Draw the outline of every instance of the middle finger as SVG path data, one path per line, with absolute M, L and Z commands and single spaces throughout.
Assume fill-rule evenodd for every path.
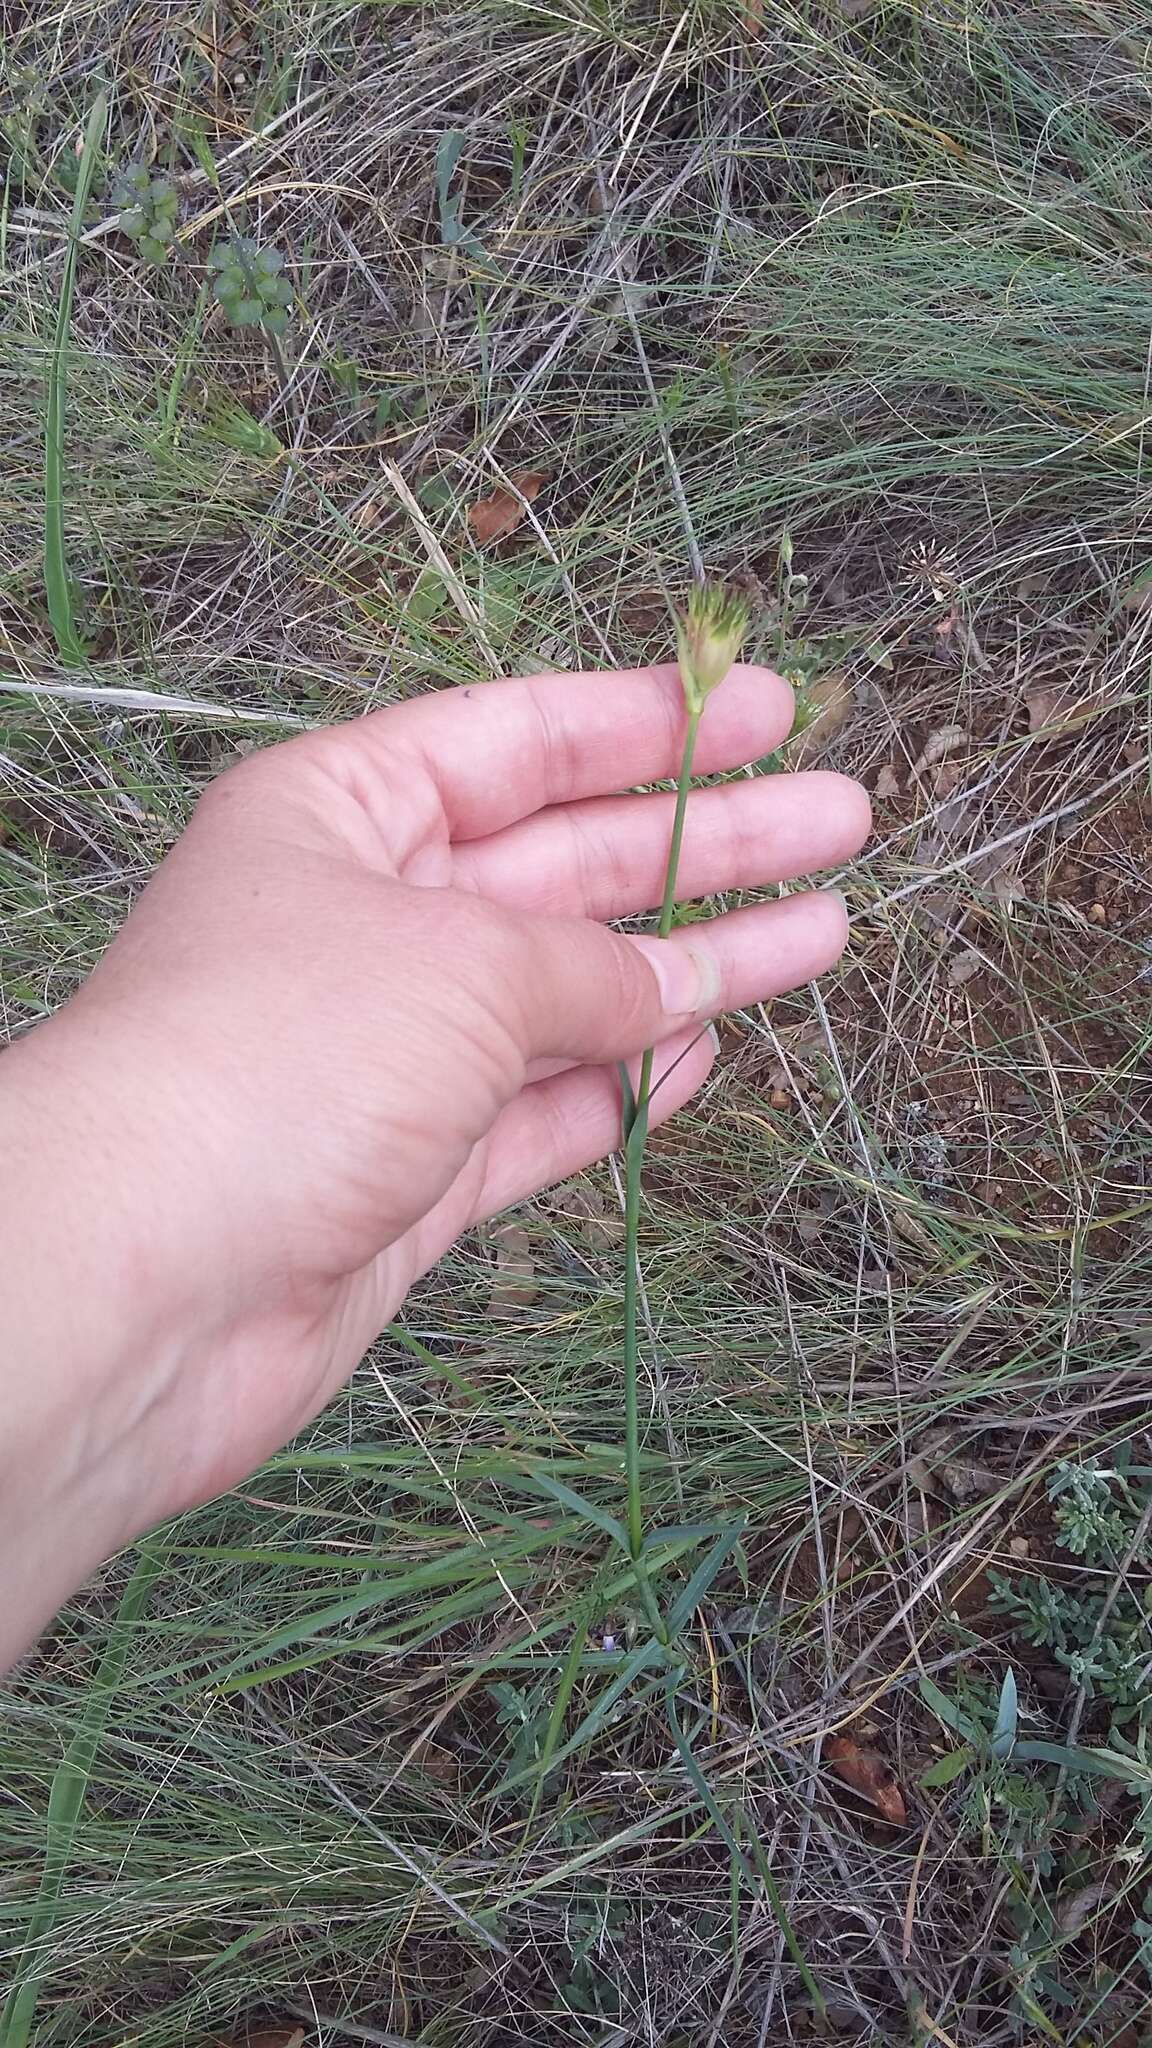
M 510 907 L 538 912 L 612 919 L 648 910 L 661 901 L 675 799 L 670 793 L 595 798 L 547 809 L 487 837 L 454 846 L 452 882 Z M 834 773 L 765 776 L 694 791 L 688 804 L 678 874 L 677 898 L 682 900 L 796 878 L 837 864 L 859 850 L 870 830 L 870 801 L 860 784 Z

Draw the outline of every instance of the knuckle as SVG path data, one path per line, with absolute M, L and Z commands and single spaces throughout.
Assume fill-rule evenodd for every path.
M 611 1002 L 611 1019 L 624 1038 L 641 1040 L 645 1035 L 653 1017 L 662 1011 L 656 980 L 648 963 L 627 941 L 605 932 L 605 954 L 603 972 L 603 996 Z

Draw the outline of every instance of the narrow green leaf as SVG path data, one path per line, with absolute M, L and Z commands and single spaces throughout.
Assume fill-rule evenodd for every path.
M 462 1398 L 474 1403 L 483 1400 L 481 1392 L 453 1368 L 451 1363 L 427 1347 L 397 1323 L 388 1325 L 386 1334 L 412 1356 L 444 1378 Z
M 1011 1756 L 1016 1738 L 1018 1723 L 1018 1691 L 1013 1669 L 1010 1665 L 1005 1672 L 999 1697 L 997 1713 L 990 1744 L 992 1756 L 1002 1761 Z
M 742 1519 L 723 1531 L 701 1562 L 673 1603 L 667 1618 L 669 1636 L 677 1636 L 718 1575 L 733 1548 L 742 1535 L 745 1524 Z
M 757 1834 L 749 1830 L 750 1845 L 757 1870 L 792 1960 L 803 1981 L 817 2013 L 822 2016 L 828 2011 L 822 1989 L 801 1948 L 790 1919 L 782 1895 Z
M 49 617 L 61 660 L 68 666 L 83 666 L 85 653 L 76 629 L 64 537 L 64 442 L 67 410 L 68 350 L 79 242 L 96 163 L 106 132 L 108 104 L 106 94 L 98 94 L 86 123 L 69 226 L 53 342 L 49 361 L 45 432 L 45 489 L 44 574 Z
M 714 1522 L 701 1522 L 670 1525 L 654 1528 L 645 1537 L 641 1553 L 644 1558 L 650 1560 L 661 1550 L 671 1546 L 682 1549 L 688 1546 L 693 1547 L 706 1540 L 713 1540 L 723 1534 L 723 1526 Z
M 1136 1759 L 1106 1748 L 1085 1749 L 1037 1740 L 1026 1740 L 1017 1743 L 1014 1752 L 1014 1760 L 1046 1762 L 1077 1772 L 1099 1775 L 1135 1785 L 1152 1786 L 1152 1771 Z
M 487 1556 L 469 1546 L 460 1546 L 439 1559 L 389 1575 L 383 1572 L 348 1594 L 311 1610 L 247 1648 L 239 1650 L 233 1660 L 198 1682 L 198 1686 L 234 1688 L 236 1677 L 246 1664 L 269 1658 L 278 1652 L 324 1634 L 367 1611 L 395 1604 L 402 1596 L 430 1591 L 445 1585 L 451 1589 L 447 1597 L 466 1599 L 471 1588 L 491 1589 L 493 1563 L 507 1572 L 515 1562 L 551 1545 L 553 1532 L 530 1529 L 509 1538 Z M 355 1646 L 346 1638 L 341 1639 L 344 1650 Z
M 943 1723 L 978 1748 L 982 1748 L 986 1738 L 985 1733 L 951 1700 L 926 1676 L 921 1676 L 919 1683 L 919 1690 L 924 1701 Z
M 540 1491 L 575 1515 L 599 1528 L 621 1547 L 626 1555 L 631 1556 L 628 1537 L 621 1523 L 598 1505 L 587 1500 L 573 1489 L 541 1472 L 517 1475 L 516 1483 L 527 1488 Z
M 577 1627 L 561 1674 L 536 1766 L 536 1778 L 527 1826 L 531 1827 L 536 1815 L 546 1779 L 562 1732 L 569 1703 L 581 1665 L 589 1624 L 585 1621 Z
M 550 1770 L 576 1751 L 587 1746 L 603 1725 L 610 1713 L 636 1677 L 654 1664 L 664 1665 L 665 1657 L 664 1647 L 655 1641 L 647 1641 L 629 1653 L 598 1697 L 592 1708 L 564 1743 L 553 1751 L 549 1765 Z M 534 1776 L 538 1766 L 534 1763 L 503 1780 L 491 1798 L 505 1793 Z M 656 1684 L 661 1686 L 666 1682 L 663 1673 Z M 645 1694 L 640 1694 L 632 1704 L 636 1706 Z
M 320 1638 L 311 1649 L 275 1665 L 265 1665 L 221 1679 L 218 1689 L 223 1697 L 311 1668 L 332 1659 L 359 1656 L 411 1657 L 447 1631 L 458 1627 L 476 1614 L 489 1615 L 497 1604 L 502 1585 L 485 1578 L 462 1591 L 455 1586 L 447 1597 L 404 1618 L 387 1633 L 377 1633 L 361 1638 Z M 501 1584 L 511 1590 L 529 1582 L 532 1574 L 526 1567 L 513 1568 L 506 1565 L 501 1568 Z M 201 1695 L 208 1680 L 181 1688 L 182 1696 Z
M 435 162 L 437 197 L 442 243 L 449 247 L 461 237 L 457 203 L 450 196 L 451 182 L 467 138 L 462 130 L 449 129 L 443 133 L 437 146 Z
M 674 1683 L 670 1678 L 666 1684 L 666 1705 L 670 1730 L 684 1770 L 716 1829 L 738 1867 L 745 1881 L 751 1886 L 754 1882 L 754 1876 L 744 1857 L 734 1833 L 721 1812 L 685 1737 L 679 1718 L 674 1697 Z
M 975 1759 L 975 1753 L 969 1746 L 949 1752 L 929 1767 L 920 1775 L 919 1784 L 926 1789 L 944 1788 L 954 1782 Z

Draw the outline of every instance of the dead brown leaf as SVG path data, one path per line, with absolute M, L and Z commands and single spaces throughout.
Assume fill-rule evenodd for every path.
M 496 1271 L 489 1299 L 489 1313 L 493 1315 L 514 1314 L 535 1302 L 538 1291 L 535 1276 L 536 1269 L 528 1229 L 521 1223 L 512 1220 L 493 1226 L 489 1237 L 495 1249 Z
M 905 1801 L 892 1769 L 878 1751 L 863 1747 L 851 1736 L 838 1735 L 830 1738 L 824 1745 L 823 1759 L 840 1779 L 861 1795 L 886 1819 L 896 1824 L 904 1824 L 908 1816 Z
M 1049 687 L 1041 686 L 1025 692 L 1024 703 L 1027 714 L 1029 733 L 1036 733 L 1058 724 L 1071 713 L 1072 707 L 1071 695 L 1066 684 Z
M 369 496 L 353 507 L 347 515 L 349 525 L 357 532 L 367 532 L 379 524 L 383 511 L 383 504 L 381 496 Z
M 899 796 L 901 792 L 900 785 L 894 766 L 890 763 L 885 763 L 880 768 L 873 791 L 874 797 L 880 801 L 892 799 Z
M 965 778 L 965 767 L 963 763 L 953 760 L 945 760 L 935 769 L 931 782 L 931 791 L 934 800 L 942 805 L 948 803 L 953 797 Z
M 487 496 L 469 507 L 467 517 L 477 544 L 485 546 L 505 538 L 515 531 L 525 516 L 526 504 L 531 504 L 548 478 L 548 472 L 526 471 L 509 472 L 509 488 L 499 485 Z
M 936 729 L 928 735 L 923 749 L 913 768 L 913 774 L 922 774 L 942 761 L 949 755 L 967 744 L 969 737 L 967 729 L 957 724 L 950 724 Z
M 1026 896 L 1025 886 L 1019 867 L 1012 864 L 1010 854 L 1000 850 L 972 863 L 969 872 L 974 882 L 985 890 L 1011 915 L 1015 904 Z
M 410 1760 L 415 1767 L 440 1782 L 455 1784 L 459 1781 L 461 1766 L 460 1757 L 454 1752 L 428 1738 L 408 1753 Z
M 1024 693 L 1023 701 L 1027 713 L 1029 734 L 1048 733 L 1055 739 L 1065 727 L 1080 725 L 1112 709 L 1123 694 L 1123 685 L 1110 681 L 1087 684 L 1081 679 L 1065 678 L 1032 688 Z
M 810 1018 L 798 1024 L 777 1026 L 775 1032 L 778 1054 L 764 1072 L 764 1084 L 769 1091 L 785 1092 L 790 1096 L 800 1091 L 800 1083 L 809 1084 L 813 1077 L 813 1056 L 824 1047 L 824 1036 L 818 1020 Z
M 1096 1910 L 1110 1896 L 1112 1888 L 1107 1882 L 1096 1882 L 1062 1897 L 1056 1911 L 1056 1925 L 1061 1933 L 1072 1935 L 1078 1933 Z
M 798 769 L 806 767 L 822 754 L 828 743 L 843 726 L 855 705 L 854 691 L 841 671 L 833 670 L 803 686 L 797 693 L 797 708 L 804 721 L 802 729 L 790 743 L 789 766 Z
M 609 1205 L 601 1191 L 593 1182 L 580 1179 L 563 1184 L 546 1198 L 545 1205 L 556 1219 L 566 1225 L 572 1225 L 592 1251 L 599 1253 L 611 1250 L 623 1234 L 624 1220 L 618 1209 Z
M 910 1483 L 922 1491 L 948 1491 L 960 1505 L 967 1505 L 995 1493 L 1003 1483 L 996 1473 L 973 1458 L 963 1442 L 946 1425 L 934 1427 L 924 1432 L 906 1467 Z

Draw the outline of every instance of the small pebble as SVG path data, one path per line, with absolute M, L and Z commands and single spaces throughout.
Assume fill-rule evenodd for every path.
M 1030 1555 L 1030 1543 L 1027 1537 L 1017 1535 L 1010 1538 L 1009 1549 L 1011 1554 L 1018 1557 L 1026 1557 Z

